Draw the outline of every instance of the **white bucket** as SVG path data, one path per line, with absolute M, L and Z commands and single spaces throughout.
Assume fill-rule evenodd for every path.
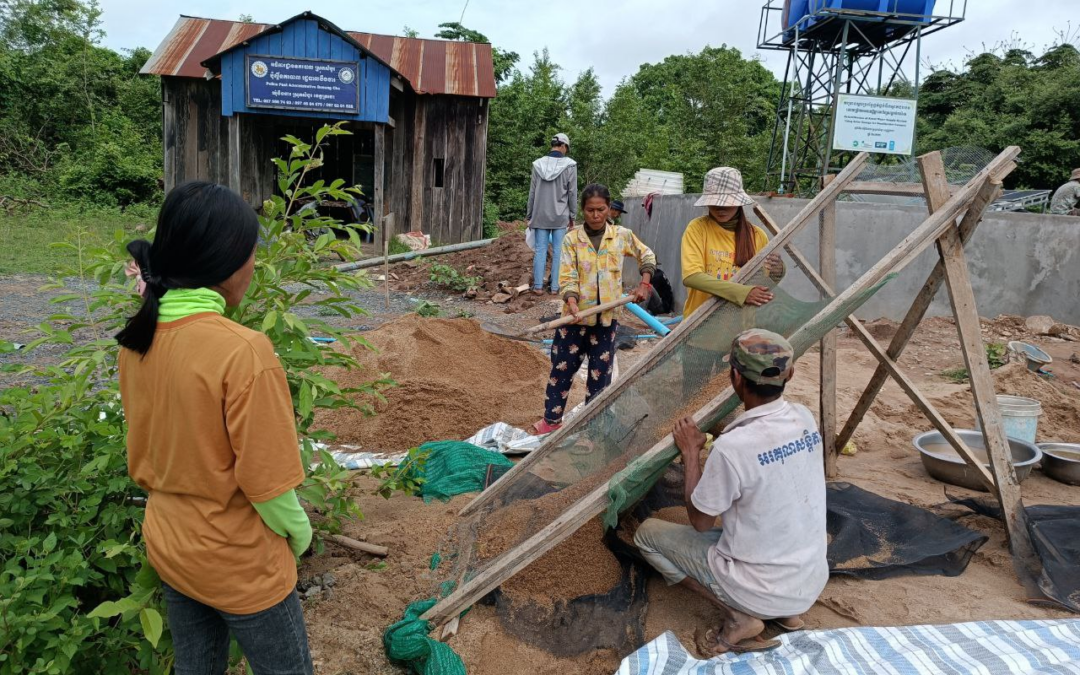
M 1042 415 L 1041 403 L 1035 399 L 1006 395 L 998 395 L 997 400 L 999 409 L 1001 413 L 1007 437 L 1014 438 L 1032 443 L 1036 442 L 1038 418 Z M 981 424 L 976 418 L 976 429 L 981 431 Z

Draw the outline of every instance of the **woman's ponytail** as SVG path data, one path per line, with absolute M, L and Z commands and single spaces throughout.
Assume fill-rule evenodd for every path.
M 160 298 L 166 291 L 160 280 L 154 276 L 150 263 L 151 243 L 145 240 L 135 240 L 128 244 L 127 249 L 139 267 L 141 277 L 146 285 L 146 293 L 142 304 L 137 313 L 128 320 L 124 328 L 116 336 L 117 342 L 123 347 L 144 355 L 149 351 L 156 331 Z
M 746 265 L 757 253 L 755 244 L 754 229 L 745 214 L 744 208 L 738 208 L 737 223 L 735 234 L 735 266 L 740 268 Z

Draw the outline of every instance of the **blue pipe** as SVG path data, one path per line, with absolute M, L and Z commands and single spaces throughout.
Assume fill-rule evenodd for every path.
M 651 329 L 661 336 L 665 336 L 671 332 L 671 329 L 666 326 L 661 322 L 635 303 L 630 303 L 626 305 L 629 310 L 632 313 L 647 325 Z
M 675 325 L 681 322 L 684 316 L 680 315 L 679 316 L 671 318 L 661 320 L 661 323 L 666 326 L 670 326 Z

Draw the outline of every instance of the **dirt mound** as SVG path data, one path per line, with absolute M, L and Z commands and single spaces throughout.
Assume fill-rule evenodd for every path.
M 1041 403 L 1043 414 L 1039 420 L 1037 441 L 1042 442 L 1080 442 L 1080 392 L 1069 385 L 1058 380 L 1050 380 L 1027 370 L 1024 364 L 1011 364 L 994 371 L 995 387 L 998 394 L 1013 395 L 1035 399 Z
M 499 292 L 500 282 L 512 287 L 531 285 L 533 252 L 525 243 L 525 237 L 521 231 L 510 231 L 485 247 L 395 265 L 391 267 L 391 273 L 398 278 L 391 281 L 395 289 L 406 292 L 427 289 L 447 290 L 447 286 L 432 281 L 431 269 L 434 264 L 452 267 L 461 277 L 478 277 L 481 281 L 475 287 L 477 291 L 476 301 L 486 302 Z M 514 312 L 530 308 L 538 300 L 526 294 L 512 304 Z
M 385 391 L 386 401 L 375 403 L 376 417 L 365 417 L 354 410 L 345 409 L 320 413 L 315 423 L 337 434 L 339 443 L 355 444 L 372 451 L 401 451 L 428 441 L 464 439 L 491 423 L 501 421 L 524 427 L 543 415 L 543 392 L 550 366 L 545 356 L 533 347 L 486 332 L 473 320 L 423 318 L 411 313 L 363 335 L 378 351 L 355 348 L 354 353 L 364 367 L 358 371 L 332 374 L 344 386 L 357 386 L 379 373 L 388 373 L 400 386 Z

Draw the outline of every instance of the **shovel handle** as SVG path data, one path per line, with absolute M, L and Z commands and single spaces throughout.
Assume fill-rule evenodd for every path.
M 586 317 L 620 307 L 633 301 L 633 296 L 624 296 L 618 300 L 601 304 L 579 312 L 577 317 L 570 315 L 535 326 L 522 332 L 522 335 L 529 335 L 540 332 L 553 329 L 572 324 L 580 318 Z

